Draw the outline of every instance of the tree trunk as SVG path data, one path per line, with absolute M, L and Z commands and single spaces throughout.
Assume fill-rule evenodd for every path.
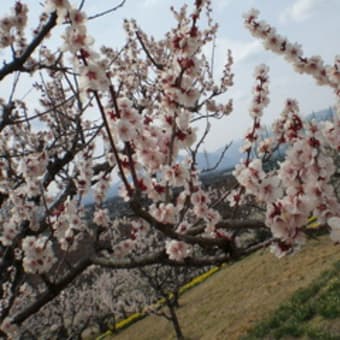
M 184 340 L 184 336 L 181 329 L 173 303 L 169 300 L 167 298 L 166 304 L 167 302 L 167 306 L 170 312 L 171 317 L 171 321 L 176 333 L 177 340 Z
M 175 290 L 173 294 L 173 303 L 175 308 L 179 308 L 180 307 L 179 302 L 179 291 L 177 290 Z

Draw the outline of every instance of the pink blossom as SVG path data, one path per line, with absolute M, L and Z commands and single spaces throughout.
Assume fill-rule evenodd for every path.
M 95 223 L 106 228 L 109 226 L 110 220 L 109 213 L 107 209 L 100 209 L 95 211 L 93 221 Z
M 154 204 L 150 206 L 150 214 L 158 220 L 159 222 L 164 223 L 176 223 L 177 215 L 177 210 L 175 206 L 171 203 L 166 204 L 161 202 L 158 206 Z
M 181 241 L 173 240 L 169 240 L 171 241 L 166 241 L 166 252 L 168 255 L 170 260 L 178 261 L 182 261 L 191 254 L 191 246 L 186 243 Z
M 124 119 L 120 119 L 117 124 L 117 129 L 120 139 L 125 142 L 132 141 L 135 137 L 137 132 L 136 131 L 135 127 L 128 121 Z
M 57 260 L 55 257 L 54 252 L 52 246 L 52 242 L 45 236 L 36 237 L 32 236 L 24 237 L 22 244 L 22 248 L 24 252 L 23 266 L 26 272 L 31 273 L 45 273 L 49 271 L 53 265 Z
M 47 13 L 53 12 L 56 11 L 58 16 L 58 20 L 57 22 L 58 24 L 62 24 L 64 21 L 68 13 L 68 12 L 71 8 L 71 6 L 68 0 L 47 0 L 46 3 L 46 7 L 45 9 Z

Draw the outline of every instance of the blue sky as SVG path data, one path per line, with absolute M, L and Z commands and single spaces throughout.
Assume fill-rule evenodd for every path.
M 328 88 L 316 85 L 313 79 L 305 75 L 296 74 L 290 64 L 286 63 L 283 58 L 265 50 L 260 42 L 254 39 L 243 26 L 242 14 L 253 7 L 260 10 L 262 18 L 277 28 L 278 32 L 287 37 L 293 42 L 297 41 L 302 44 L 306 56 L 319 55 L 328 63 L 332 63 L 335 55 L 339 54 L 340 10 L 340 0 L 284 0 L 280 1 L 270 0 L 212 0 L 214 12 L 213 17 L 220 25 L 217 41 L 215 68 L 216 78 L 223 64 L 227 48 L 233 51 L 235 62 L 233 70 L 235 74 L 235 85 L 227 96 L 234 98 L 234 112 L 229 116 L 213 125 L 211 135 L 205 145 L 206 149 L 211 150 L 216 149 L 228 140 L 240 138 L 250 123 L 248 116 L 248 109 L 251 99 L 251 89 L 253 82 L 252 74 L 255 66 L 261 63 L 266 63 L 270 68 L 270 84 L 271 102 L 265 113 L 264 121 L 269 124 L 280 112 L 287 97 L 297 98 L 300 104 L 301 112 L 307 114 L 328 107 L 334 103 L 335 97 Z M 135 18 L 141 27 L 148 33 L 160 38 L 175 22 L 168 8 L 172 5 L 177 8 L 186 3 L 191 5 L 192 1 L 184 0 L 126 0 L 124 7 L 110 15 L 91 22 L 89 29 L 91 35 L 95 37 L 98 45 L 104 44 L 116 47 L 122 46 L 124 39 L 124 34 L 122 30 L 122 19 L 127 18 Z M 118 0 L 87 0 L 85 8 L 89 16 L 118 3 Z M 26 1 L 32 9 L 32 23 L 36 21 L 36 15 L 39 11 L 39 0 Z M 1 0 L 0 17 L 8 12 L 7 8 L 15 1 Z M 58 31 L 51 38 L 52 43 L 57 41 Z M 81 1 L 72 1 L 76 4 Z M 0 54 L 1 60 L 4 54 Z

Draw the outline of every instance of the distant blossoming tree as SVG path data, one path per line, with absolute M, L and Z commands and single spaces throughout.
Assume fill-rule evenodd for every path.
M 90 266 L 125 269 L 156 264 L 201 266 L 235 259 L 270 243 L 279 256 L 291 252 L 303 243 L 309 216 L 317 216 L 321 224 L 330 229 L 332 241 L 340 241 L 340 213 L 339 200 L 331 182 L 337 171 L 331 154 L 340 151 L 340 58 L 336 56 L 334 65 L 325 65 L 320 57 L 305 57 L 300 46 L 277 34 L 274 28 L 258 19 L 258 12 L 253 10 L 245 16 L 245 23 L 252 34 L 264 41 L 265 47 L 285 57 L 298 72 L 310 74 L 319 84 L 333 88 L 337 99 L 335 120 L 320 124 L 315 122 L 303 123 L 296 100 L 289 99 L 279 118 L 274 122 L 274 137 L 258 143 L 263 110 L 269 101 L 269 79 L 267 66 L 260 65 L 255 72 L 254 98 L 250 108 L 253 125 L 245 137 L 245 160 L 234 169 L 239 185 L 214 198 L 203 188 L 196 162 L 196 155 L 209 131 L 209 120 L 222 118 L 232 112 L 232 102 L 219 103 L 217 97 L 227 92 L 233 83 L 232 65 L 233 61 L 230 50 L 220 81 L 215 81 L 203 47 L 213 40 L 218 28 L 211 18 L 211 0 L 196 0 L 191 10 L 185 5 L 178 11 L 171 9 L 177 21 L 176 26 L 158 41 L 144 33 L 134 20 L 125 20 L 126 42 L 120 50 L 105 46 L 96 51 L 93 39 L 87 29 L 87 16 L 82 10 L 84 1 L 77 7 L 67 0 L 47 0 L 39 22 L 30 37 L 27 28 L 29 7 L 20 1 L 16 2 L 10 14 L 0 19 L 0 47 L 9 56 L 0 69 L 0 81 L 9 91 L 8 98 L 0 98 L 0 250 L 1 294 L 0 311 L 1 335 L 19 337 L 24 322 L 55 298 Z M 120 195 L 129 203 L 134 215 L 124 221 L 111 219 L 104 202 L 113 178 L 118 175 L 121 182 Z M 240 246 L 236 235 L 250 228 L 270 228 L 274 238 L 247 248 Z M 237 209 L 251 195 L 266 211 L 265 220 L 236 220 Z M 286 156 L 277 169 L 265 170 L 263 165 L 282 144 L 286 146 Z M 58 25 L 62 31 L 62 46 L 53 51 L 45 45 Z M 36 99 L 31 103 L 25 101 L 18 84 L 31 82 Z M 90 218 L 81 202 L 91 190 L 95 195 L 95 209 Z M 229 219 L 223 219 L 215 207 L 223 201 L 236 209 Z M 195 126 L 196 121 L 206 122 L 206 128 L 201 136 Z M 255 146 L 259 157 L 252 157 Z M 31 288 L 35 290 L 35 295 L 28 294 Z

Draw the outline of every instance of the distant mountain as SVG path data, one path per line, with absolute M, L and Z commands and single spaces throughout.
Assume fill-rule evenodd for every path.
M 216 173 L 222 171 L 226 169 L 231 169 L 238 163 L 242 156 L 242 154 L 239 150 L 243 143 L 241 140 L 237 140 L 230 145 L 218 167 L 212 171 L 208 173 L 202 175 L 205 179 L 212 175 L 216 176 Z M 198 166 L 200 170 L 208 169 L 214 167 L 217 162 L 219 161 L 221 153 L 223 152 L 224 147 L 222 147 L 213 152 L 199 152 L 196 159 Z M 107 199 L 117 196 L 119 191 L 120 183 L 114 183 L 109 189 L 107 195 Z M 85 197 L 84 196 L 83 202 L 85 205 L 90 204 L 94 202 L 94 195 L 92 191 Z
M 240 149 L 243 144 L 243 140 L 234 140 L 231 144 L 219 165 L 216 169 L 217 170 L 233 168 L 239 161 L 243 155 L 240 151 Z M 213 152 L 198 152 L 196 159 L 197 163 L 200 170 L 209 169 L 215 166 L 215 165 L 219 160 L 222 153 L 225 147 L 222 147 Z
M 113 183 L 107 192 L 106 199 L 108 199 L 117 196 L 119 191 L 119 188 L 121 184 L 120 182 L 115 182 L 117 183 Z M 94 203 L 94 192 L 91 190 L 83 199 L 82 201 L 84 205 L 88 205 Z
M 322 111 L 313 112 L 305 116 L 305 119 L 308 120 L 313 120 L 313 119 L 319 122 L 322 121 L 329 120 L 333 120 L 336 113 L 335 112 L 335 108 L 333 107 L 329 107 L 328 109 L 320 110 Z
M 231 144 L 217 168 L 210 172 L 202 173 L 202 180 L 210 183 L 211 177 L 215 177 L 222 174 L 230 174 L 231 171 L 244 155 L 240 150 L 240 149 L 243 144 L 243 140 L 239 139 L 232 142 Z M 222 147 L 212 152 L 199 152 L 196 157 L 196 161 L 199 169 L 202 170 L 213 168 L 219 160 L 224 147 Z M 333 107 L 328 107 L 330 108 L 309 114 L 304 117 L 305 120 L 317 120 L 315 121 L 333 120 L 335 112 Z M 109 189 L 107 195 L 107 199 L 117 196 L 119 191 L 120 183 L 114 183 Z M 91 191 L 83 200 L 84 204 L 90 204 L 94 202 L 94 197 Z M 266 137 L 272 136 L 272 132 L 270 127 L 265 127 L 265 133 Z M 280 149 L 281 153 L 284 149 Z

